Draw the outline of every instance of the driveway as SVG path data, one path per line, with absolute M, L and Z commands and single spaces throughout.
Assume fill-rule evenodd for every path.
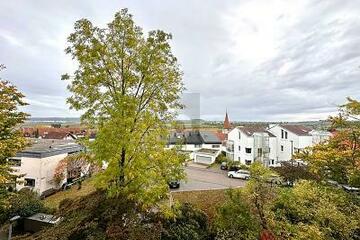
M 218 170 L 216 169 L 209 169 L 201 167 L 193 166 L 188 166 L 185 170 L 187 174 L 187 179 L 181 182 L 179 189 L 173 189 L 174 192 L 179 191 L 207 190 L 216 189 L 236 188 L 245 186 L 246 182 L 245 180 L 236 179 L 232 179 L 227 177 L 227 171 Z

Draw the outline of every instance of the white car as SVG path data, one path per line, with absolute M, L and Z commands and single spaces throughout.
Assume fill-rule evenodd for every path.
M 236 171 L 229 171 L 228 173 L 228 177 L 231 178 L 237 178 L 247 180 L 250 178 L 250 172 L 246 170 L 240 170 Z

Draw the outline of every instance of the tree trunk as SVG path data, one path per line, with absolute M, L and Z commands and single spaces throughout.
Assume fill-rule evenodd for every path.
M 124 186 L 125 184 L 125 178 L 124 169 L 126 154 L 125 148 L 123 146 L 121 153 L 121 157 L 119 163 L 119 186 Z

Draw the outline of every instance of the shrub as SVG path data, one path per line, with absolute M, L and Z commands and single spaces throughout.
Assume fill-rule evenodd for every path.
M 208 231 L 207 217 L 205 213 L 200 210 L 195 208 L 189 203 L 182 204 L 176 209 L 177 215 L 172 219 L 163 219 L 163 230 L 161 234 L 161 239 L 168 240 L 183 239 L 193 240 L 208 239 L 209 232 Z
M 0 216 L 0 223 L 4 223 L 14 216 L 18 215 L 22 217 L 27 217 L 32 215 L 38 212 L 47 212 L 47 210 L 44 206 L 43 202 L 39 198 L 38 193 L 34 192 L 29 189 L 24 188 L 18 192 L 9 194 L 2 202 L 7 203 L 5 208 L 1 209 Z
M 230 159 L 226 157 L 226 153 L 222 151 L 216 158 L 215 161 L 215 163 L 220 164 L 223 162 L 228 162 L 232 161 Z

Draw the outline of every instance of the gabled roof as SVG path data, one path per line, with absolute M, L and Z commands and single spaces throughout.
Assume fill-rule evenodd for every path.
M 221 144 L 222 142 L 215 133 L 208 131 L 199 131 L 200 133 L 200 135 L 203 141 L 203 143 L 214 144 Z
M 311 133 L 312 129 L 304 126 L 302 125 L 296 125 L 286 124 L 282 124 L 279 126 L 299 136 L 311 136 L 310 131 Z
M 216 135 L 215 133 L 209 131 L 205 131 L 191 130 L 192 131 L 172 132 L 171 132 L 169 137 L 168 144 L 178 144 L 176 143 L 185 144 L 221 144 L 222 142 Z
M 237 128 L 248 136 L 253 136 L 254 133 L 266 133 L 271 137 L 276 137 L 271 132 L 267 131 L 267 129 L 265 127 L 261 126 L 242 126 Z

